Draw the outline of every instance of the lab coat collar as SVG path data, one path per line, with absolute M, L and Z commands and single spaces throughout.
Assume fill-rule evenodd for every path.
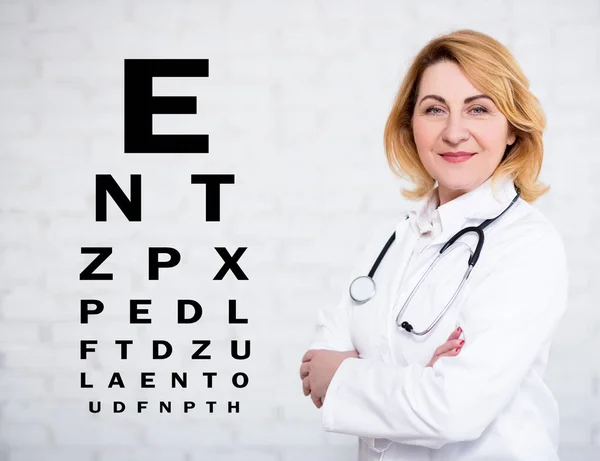
M 413 209 L 409 211 L 409 217 L 420 234 L 432 229 L 432 216 L 437 210 L 441 226 L 441 230 L 444 236 L 451 232 L 453 233 L 465 225 L 466 221 L 470 219 L 483 220 L 496 217 L 507 207 L 516 194 L 513 178 L 507 174 L 498 178 L 494 188 L 490 177 L 475 189 L 458 197 L 439 207 L 438 187 L 432 189 L 426 197 L 418 202 Z

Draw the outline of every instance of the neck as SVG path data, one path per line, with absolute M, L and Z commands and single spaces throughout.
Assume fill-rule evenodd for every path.
M 455 190 L 446 188 L 441 185 L 438 185 L 438 189 L 439 207 L 457 198 L 467 192 L 469 191 L 460 189 Z

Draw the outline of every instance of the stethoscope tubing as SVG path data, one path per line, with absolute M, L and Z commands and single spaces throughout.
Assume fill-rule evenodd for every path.
M 508 211 L 520 196 L 520 189 L 516 187 L 517 193 L 511 202 L 500 214 L 493 218 L 485 220 L 479 226 L 473 226 L 462 229 L 455 234 L 443 245 L 435 259 L 418 281 L 401 308 L 396 317 L 396 325 L 417 336 L 422 336 L 430 332 L 438 323 L 457 297 L 467 280 L 479 258 L 485 240 L 484 229 Z M 439 261 L 457 247 L 452 245 L 460 238 L 470 232 L 475 232 L 477 235 L 477 244 L 474 252 L 470 255 L 467 269 L 457 289 L 450 300 L 434 320 L 428 328 L 422 331 L 415 331 L 411 324 L 405 321 L 400 324 L 398 322 L 407 308 L 409 303 L 424 280 Z M 396 237 L 395 231 L 388 239 L 371 268 L 367 276 L 360 276 L 354 279 L 349 288 L 349 294 L 354 301 L 359 304 L 364 304 L 374 297 L 376 292 L 376 285 L 373 278 L 377 269 Z M 360 279 L 362 283 L 371 284 L 369 288 L 370 293 L 363 298 L 355 297 L 352 288 Z

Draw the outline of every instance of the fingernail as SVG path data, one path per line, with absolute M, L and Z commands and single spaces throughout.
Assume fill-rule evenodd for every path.
M 460 353 L 461 348 L 462 347 L 459 347 L 454 350 L 458 353 L 459 351 Z
M 464 344 L 465 340 L 461 340 L 461 343 L 460 341 L 459 346 L 462 346 Z
M 459 326 L 456 331 L 458 332 L 462 332 L 462 330 L 460 326 Z

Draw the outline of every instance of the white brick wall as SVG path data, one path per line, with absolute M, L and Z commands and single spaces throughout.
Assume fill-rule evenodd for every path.
M 354 438 L 322 432 L 319 413 L 301 393 L 297 365 L 311 337 L 317 306 L 337 301 L 349 267 L 374 227 L 388 226 L 408 204 L 398 193 L 401 183 L 389 173 L 382 147 L 382 131 L 395 91 L 411 57 L 433 36 L 459 27 L 479 28 L 507 44 L 522 65 L 547 114 L 546 155 L 542 178 L 553 190 L 536 203 L 563 234 L 568 251 L 571 277 L 569 310 L 553 347 L 547 377 L 561 408 L 561 460 L 590 461 L 600 458 L 600 311 L 598 307 L 600 263 L 600 200 L 597 116 L 600 103 L 600 4 L 599 0 L 499 1 L 269 0 L 169 0 L 0 0 L 0 461 L 289 461 L 354 459 Z M 210 133 L 210 155 L 123 155 L 123 60 L 127 58 L 209 58 L 211 76 L 206 79 L 155 79 L 154 94 L 198 96 L 199 115 L 155 116 L 154 133 Z M 134 401 L 138 399 L 193 400 L 241 401 L 242 414 L 229 416 L 220 408 L 211 416 L 202 408 L 187 416 L 126 413 L 90 415 L 85 402 L 93 391 L 93 399 Z M 129 174 L 143 174 L 143 223 L 128 223 L 110 203 L 107 223 L 94 223 L 94 174 L 112 173 L 128 192 Z M 189 180 L 192 173 L 235 173 L 235 185 L 221 187 L 221 223 L 204 223 L 204 189 Z M 115 252 L 102 268 L 116 273 L 112 283 L 80 282 L 77 276 L 88 258 L 80 255 L 80 246 L 112 246 Z M 240 262 L 251 281 L 211 281 L 221 264 L 213 246 L 249 247 Z M 147 280 L 147 247 L 172 245 L 182 253 L 182 263 L 153 284 Z M 208 390 L 202 380 L 185 392 L 157 385 L 174 369 L 219 371 L 220 384 Z M 176 327 L 175 311 L 177 298 L 195 298 L 204 307 L 204 318 L 196 325 Z M 152 298 L 151 325 L 129 325 L 127 307 L 129 298 Z M 104 387 L 113 371 L 122 370 L 127 390 L 78 388 L 81 369 Z M 79 299 L 94 297 L 104 301 L 106 311 L 88 325 L 79 325 Z M 151 339 L 171 339 L 175 349 L 171 362 L 154 362 L 149 359 Z M 213 339 L 212 360 L 198 364 L 188 361 L 192 339 Z M 238 364 L 228 356 L 230 338 L 252 339 L 252 357 Z M 239 314 L 250 318 L 249 325 L 227 326 L 227 299 L 237 299 Z M 79 360 L 79 338 L 99 339 L 98 351 L 87 363 Z M 134 339 L 130 360 L 122 363 L 112 340 Z M 251 386 L 239 391 L 228 383 L 231 373 L 247 370 Z M 139 371 L 157 370 L 156 389 L 139 389 Z

